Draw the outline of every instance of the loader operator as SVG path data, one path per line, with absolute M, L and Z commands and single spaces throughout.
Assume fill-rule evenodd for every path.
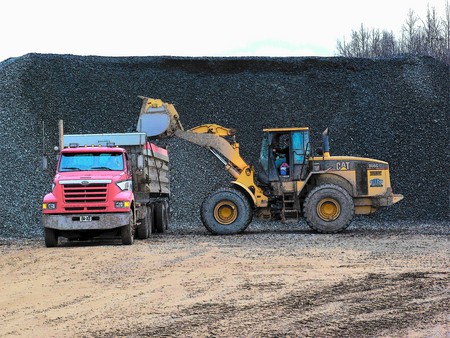
M 276 167 L 279 174 L 281 174 L 281 166 L 289 168 L 289 154 L 290 150 L 289 143 L 289 135 L 285 134 L 281 134 L 283 135 L 280 135 L 277 142 L 275 142 L 274 146 L 272 149 Z

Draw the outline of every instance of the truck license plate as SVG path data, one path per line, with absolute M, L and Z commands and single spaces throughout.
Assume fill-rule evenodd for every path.
M 80 221 L 84 222 L 88 222 L 92 221 L 92 216 L 88 216 L 85 215 L 81 216 L 80 217 Z

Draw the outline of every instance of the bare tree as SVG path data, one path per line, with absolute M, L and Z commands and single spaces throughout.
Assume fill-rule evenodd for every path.
M 419 50 L 420 40 L 419 36 L 420 32 L 420 28 L 417 26 L 419 19 L 411 8 L 408 13 L 406 23 L 402 27 L 402 35 L 401 42 L 402 40 L 401 50 L 402 52 L 417 53 Z
M 398 39 L 393 32 L 384 30 L 374 29 L 367 29 L 362 23 L 358 30 L 352 30 L 349 41 L 343 40 L 337 40 L 337 54 L 346 57 L 371 57 L 390 56 L 402 53 L 431 56 L 445 62 L 450 65 L 450 9 L 449 0 L 446 0 L 445 15 L 443 18 L 439 18 L 435 8 L 428 6 L 426 17 L 424 20 L 418 17 L 412 9 L 409 10 L 405 24 L 402 25 L 401 35 Z
M 390 56 L 398 54 L 398 50 L 399 50 L 397 41 L 396 40 L 395 36 L 392 31 L 390 32 L 384 30 L 382 33 L 381 44 L 381 54 L 377 56 Z
M 445 10 L 445 15 L 443 19 L 442 20 L 442 24 L 444 36 L 445 55 L 444 56 L 446 60 L 447 63 L 450 64 L 450 4 L 448 0 L 446 1 Z
M 439 20 L 437 16 L 436 11 L 434 7 L 430 9 L 430 7 L 428 6 L 426 18 L 423 22 L 425 37 L 426 44 L 425 47 L 425 54 L 431 56 L 436 55 L 434 54 L 439 54 L 439 49 L 441 37 L 440 24 Z

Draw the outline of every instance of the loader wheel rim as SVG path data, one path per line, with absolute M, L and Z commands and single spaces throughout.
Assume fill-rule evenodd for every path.
M 321 200 L 320 200 L 317 206 L 317 213 L 320 218 L 325 221 L 332 221 L 336 220 L 339 216 L 341 212 L 341 208 L 339 202 L 332 198 L 325 198 Z
M 227 225 L 232 223 L 237 219 L 238 213 L 237 207 L 236 204 L 228 200 L 226 200 L 218 203 L 214 208 L 214 219 L 221 224 Z

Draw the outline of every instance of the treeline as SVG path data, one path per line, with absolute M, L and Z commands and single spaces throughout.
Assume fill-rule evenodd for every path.
M 350 41 L 340 40 L 337 41 L 337 53 L 339 56 L 352 57 L 377 57 L 392 56 L 402 54 L 406 54 L 425 55 L 433 57 L 450 65 L 450 5 L 448 0 L 445 5 L 445 12 L 443 16 L 439 16 L 434 7 L 428 7 L 427 13 L 425 19 L 419 18 L 412 9 L 409 10 L 406 21 L 402 26 L 401 35 L 397 36 L 391 31 L 376 29 L 367 29 L 362 23 L 359 30 L 352 30 L 351 34 Z

